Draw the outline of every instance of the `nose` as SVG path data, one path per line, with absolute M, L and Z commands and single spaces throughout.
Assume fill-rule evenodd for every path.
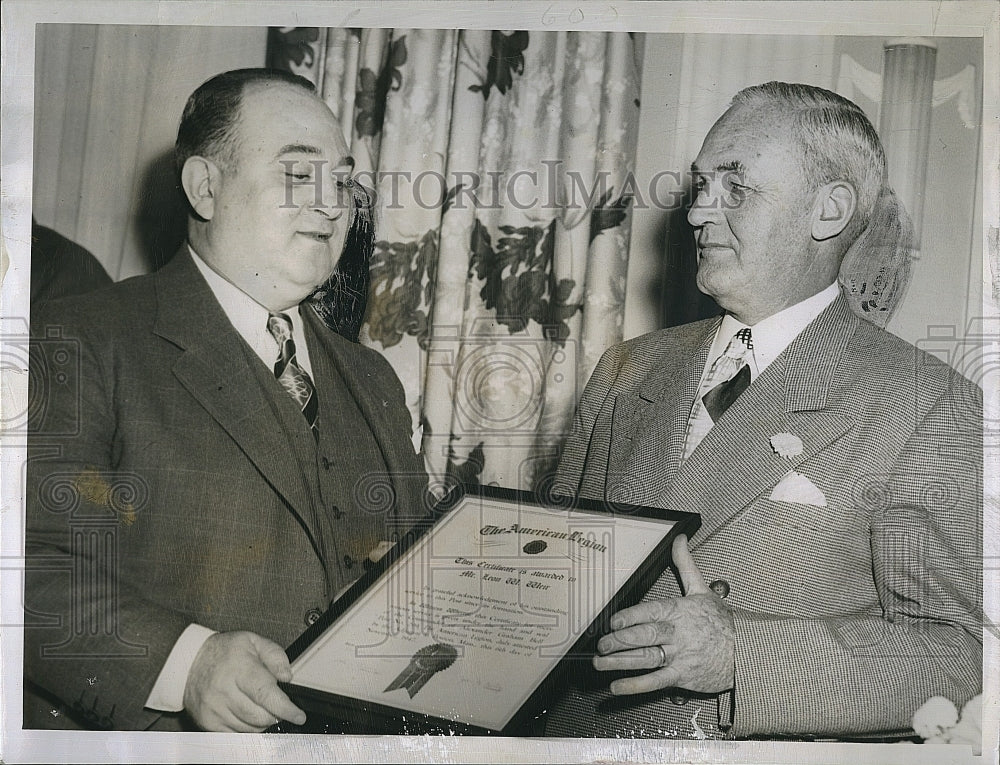
M 335 173 L 322 179 L 323 183 L 313 208 L 330 220 L 337 220 L 350 211 L 352 202 L 351 184 Z
M 709 190 L 710 187 L 706 184 L 703 188 L 694 190 L 694 196 L 686 218 L 692 227 L 699 228 L 712 220 L 713 215 L 717 213 L 719 205 L 718 199 L 711 194 Z

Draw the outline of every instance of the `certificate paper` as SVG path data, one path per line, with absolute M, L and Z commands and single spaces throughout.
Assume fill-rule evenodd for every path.
M 689 534 L 696 516 L 669 513 L 667 517 L 548 508 L 523 502 L 523 494 L 520 501 L 484 494 L 466 494 L 449 513 L 410 547 L 292 662 L 293 686 L 494 731 L 503 730 L 557 665 L 641 569 L 661 571 L 667 563 L 666 542 L 681 521 Z

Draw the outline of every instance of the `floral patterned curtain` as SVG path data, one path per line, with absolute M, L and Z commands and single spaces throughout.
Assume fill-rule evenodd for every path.
M 269 62 L 309 77 L 348 131 L 358 179 L 376 190 L 376 245 L 371 268 L 371 288 L 361 341 L 383 352 L 403 382 L 432 480 L 461 480 L 532 489 L 553 467 L 581 390 L 603 350 L 622 338 L 631 199 L 627 189 L 634 165 L 643 37 L 624 33 L 295 28 L 270 30 Z

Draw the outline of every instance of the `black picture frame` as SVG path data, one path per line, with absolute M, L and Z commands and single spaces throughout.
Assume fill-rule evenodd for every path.
M 597 638 L 608 631 L 608 621 L 615 612 L 638 602 L 660 574 L 671 564 L 670 551 L 673 540 L 682 533 L 690 537 L 700 528 L 701 518 L 697 514 L 629 504 L 553 495 L 543 497 L 531 492 L 474 484 L 456 486 L 435 506 L 431 516 L 411 529 L 378 561 L 371 564 L 366 572 L 309 627 L 286 650 L 290 662 L 294 662 L 411 548 L 469 495 L 534 507 L 643 518 L 658 521 L 670 521 L 675 524 L 607 603 L 545 678 L 540 681 L 525 703 L 501 730 L 412 711 L 290 683 L 282 683 L 281 687 L 297 705 L 307 712 L 308 722 L 302 727 L 283 722 L 271 729 L 275 732 L 317 732 L 396 735 L 492 735 L 517 736 L 538 735 L 546 703 L 567 673 L 584 661 L 589 666 Z

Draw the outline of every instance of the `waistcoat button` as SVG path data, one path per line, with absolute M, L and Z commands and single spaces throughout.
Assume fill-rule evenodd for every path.
M 322 613 L 319 609 L 313 608 L 306 611 L 304 618 L 305 623 L 308 627 L 314 624 L 322 617 Z

